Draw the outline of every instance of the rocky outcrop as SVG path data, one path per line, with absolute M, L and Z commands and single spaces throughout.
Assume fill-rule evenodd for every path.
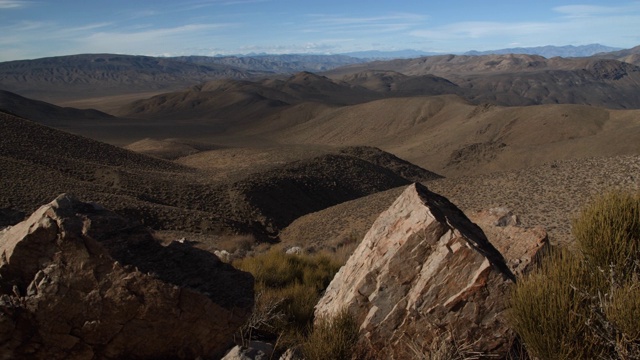
M 107 359 L 126 358 L 137 359 L 219 357 L 230 344 L 232 335 L 248 316 L 253 300 L 253 278 L 223 263 L 213 255 L 177 241 L 164 247 L 143 227 L 94 204 L 80 202 L 69 196 L 62 195 L 50 203 L 40 208 L 26 220 L 0 234 L 0 353 L 6 358 L 55 359 Z
M 543 228 L 539 226 L 527 228 L 521 226 L 518 218 L 510 209 L 503 207 L 499 207 L 472 213 L 468 217 L 481 228 L 489 240 L 504 257 L 508 267 L 517 276 L 523 275 L 533 269 L 534 265 L 539 263 L 540 259 L 550 248 L 547 233 Z
M 410 352 L 427 352 L 433 344 L 441 343 L 443 336 L 475 353 L 505 355 L 513 334 L 506 324 L 503 315 L 508 291 L 515 278 L 504 257 L 487 239 L 483 231 L 445 198 L 429 191 L 423 185 L 415 184 L 407 188 L 391 207 L 380 215 L 353 254 L 332 281 L 316 308 L 316 318 L 331 317 L 345 308 L 355 315 L 361 325 L 361 337 L 380 358 L 406 358 Z

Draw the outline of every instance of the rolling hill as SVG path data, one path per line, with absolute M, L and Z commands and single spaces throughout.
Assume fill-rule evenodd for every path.
M 218 236 L 245 233 L 264 239 L 276 236 L 281 229 L 300 216 L 348 200 L 409 183 L 439 177 L 434 174 L 376 149 L 353 149 L 327 148 L 307 156 L 294 156 L 284 163 L 279 156 L 263 162 L 261 167 L 249 167 L 237 172 L 233 178 L 216 175 L 236 167 L 234 162 L 217 169 L 192 167 L 137 153 L 54 129 L 5 113 L 0 113 L 0 130 L 3 136 L 0 146 L 0 164 L 4 172 L 0 182 L 0 208 L 5 217 L 18 213 L 29 213 L 43 203 L 65 191 L 101 203 L 118 212 L 139 220 L 156 230 L 199 232 Z M 216 162 L 218 150 L 201 149 L 198 155 L 207 157 L 207 163 Z
M 640 153 L 640 110 L 612 110 L 581 105 L 545 105 L 518 107 L 501 107 L 488 104 L 475 106 L 452 94 L 447 96 L 386 99 L 347 107 L 328 109 L 300 124 L 268 134 L 279 142 L 303 144 L 356 145 L 364 144 L 379 147 L 416 164 L 447 176 L 484 173 L 525 168 L 556 160 L 584 157 L 635 154 Z
M 640 148 L 640 100 L 637 96 L 640 72 L 636 65 L 609 58 L 553 59 L 527 55 L 451 56 L 356 64 L 321 75 L 308 72 L 260 79 L 250 77 L 241 69 L 230 70 L 238 78 L 201 81 L 117 107 L 110 97 L 107 101 L 116 117 L 95 111 L 59 107 L 6 92 L 0 92 L 4 139 L 0 146 L 3 174 L 0 208 L 4 223 L 63 192 L 72 192 L 136 218 L 159 231 L 195 234 L 207 246 L 216 247 L 221 237 L 247 233 L 269 242 L 281 236 L 289 244 L 297 237 L 316 244 L 325 232 L 330 247 L 360 233 L 397 187 L 420 181 L 471 211 L 499 205 L 512 206 L 527 225 L 548 225 L 558 242 L 567 242 L 569 216 L 598 189 L 638 187 L 637 158 Z M 122 74 L 135 67 L 148 68 L 151 84 L 175 81 L 157 68 L 174 66 L 151 58 L 112 59 L 115 73 Z M 123 102 L 132 97 L 117 90 L 126 83 L 137 92 L 149 84 L 103 73 L 75 89 L 106 81 Z M 133 152 L 48 128 L 18 117 L 123 146 Z M 92 67 L 78 68 L 79 76 Z

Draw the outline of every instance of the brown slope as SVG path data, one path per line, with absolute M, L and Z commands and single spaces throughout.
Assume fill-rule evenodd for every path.
M 471 213 L 489 208 L 505 206 L 512 209 L 524 226 L 542 226 L 546 228 L 553 243 L 565 246 L 573 242 L 570 232 L 572 220 L 580 209 L 593 197 L 613 189 L 640 191 L 640 155 L 628 156 L 602 157 L 560 161 L 526 169 L 457 178 L 447 178 L 424 183 L 433 191 L 445 196 L 467 213 Z M 282 231 L 281 238 L 287 246 L 299 246 L 317 248 L 335 248 L 354 241 L 360 241 L 378 215 L 390 205 L 404 188 L 399 188 L 375 194 L 338 205 L 299 218 Z
M 412 133 L 417 126 L 424 123 L 439 123 L 445 121 L 450 117 L 458 117 L 466 115 L 465 108 L 473 107 L 457 96 L 438 96 L 436 97 L 421 97 L 386 99 L 346 107 L 330 108 L 305 122 L 271 135 L 282 142 L 342 145 L 354 145 L 396 143 L 402 142 L 400 136 L 404 133 Z
M 63 162 L 86 164 L 94 164 L 160 171 L 174 171 L 185 170 L 186 168 L 170 162 L 145 156 L 113 146 L 43 126 L 33 122 L 4 113 L 0 113 L 2 117 L 0 124 L 3 136 L 0 145 L 0 155 L 36 163 L 41 163 L 47 166 L 56 167 L 64 167 Z M 80 169 L 83 165 L 74 166 L 70 165 L 70 169 Z
M 185 167 L 162 160 L 149 157 L 50 128 L 4 113 L 0 113 L 0 126 L 3 138 L 0 144 L 0 163 L 3 170 L 0 179 L 0 208 L 7 208 L 29 213 L 49 199 L 65 192 L 95 201 L 99 201 L 109 207 L 143 220 L 149 225 L 157 228 L 182 226 L 200 219 L 210 219 L 212 226 L 222 226 L 224 219 L 211 219 L 211 215 L 200 213 L 187 206 L 181 210 L 175 207 L 185 195 L 189 196 L 191 191 L 188 186 L 193 171 Z M 166 189 L 172 189 L 172 194 L 167 194 Z
M 413 76 L 409 76 L 393 71 L 366 71 L 364 72 L 346 76 L 342 79 L 347 83 L 358 86 L 391 96 L 395 96 L 399 97 L 408 96 L 436 95 L 447 94 L 461 94 L 462 92 L 457 85 L 443 78 L 431 75 Z
M 264 85 L 279 90 L 292 96 L 300 102 L 318 102 L 327 104 L 338 105 L 354 104 L 372 100 L 381 97 L 376 92 L 372 92 L 367 89 L 340 81 L 332 80 L 326 77 L 307 72 L 301 72 L 292 76 L 285 81 L 279 80 L 266 80 L 261 83 Z
M 295 75 L 286 80 L 271 79 L 258 82 L 227 80 L 214 81 L 195 86 L 185 91 L 163 94 L 144 100 L 134 102 L 124 107 L 117 113 L 121 116 L 156 120 L 206 120 L 208 124 L 215 124 L 225 131 L 250 124 L 276 114 L 292 105 L 308 102 L 315 102 L 333 105 L 333 106 L 367 101 L 381 96 L 370 90 L 332 81 L 327 78 L 304 72 Z
M 579 105 L 546 105 L 522 107 L 499 107 L 488 105 L 474 106 L 452 96 L 388 99 L 358 105 L 327 110 L 305 122 L 270 135 L 279 141 L 298 144 L 365 145 L 377 146 L 423 167 L 431 169 L 446 176 L 514 169 L 538 165 L 555 160 L 597 156 L 610 156 L 640 153 L 640 126 L 638 110 L 615 110 Z
M 124 148 L 135 152 L 160 158 L 168 160 L 173 160 L 190 155 L 205 151 L 213 150 L 219 148 L 219 146 L 209 143 L 185 139 L 179 139 L 173 138 L 160 140 L 156 139 L 146 138 L 127 145 Z
M 230 91 L 220 90 L 208 91 L 195 88 L 185 91 L 162 94 L 148 99 L 136 101 L 118 111 L 120 115 L 126 117 L 159 120 L 200 120 L 205 119 L 222 127 L 229 121 L 241 121 L 246 118 L 253 119 L 275 111 L 279 108 L 288 104 L 280 100 L 267 98 L 257 92 L 245 91 Z
M 13 93 L 0 90 L 0 110 L 11 114 L 78 135 L 88 137 L 92 139 L 117 145 L 122 145 L 151 136 L 171 137 L 180 136 L 192 136 L 196 134 L 207 134 L 218 129 L 206 124 L 191 124 L 187 127 L 176 128 L 174 123 L 151 123 L 144 121 L 120 118 L 94 110 L 83 110 L 66 107 L 61 107 L 48 103 L 23 97 Z

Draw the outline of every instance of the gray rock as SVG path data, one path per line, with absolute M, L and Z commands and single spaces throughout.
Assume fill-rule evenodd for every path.
M 5 358 L 54 359 L 172 358 L 183 359 L 219 357 L 230 345 L 233 335 L 249 315 L 253 301 L 253 277 L 223 263 L 212 254 L 178 242 L 163 247 L 143 226 L 93 204 L 81 202 L 69 196 L 62 195 L 49 204 L 41 207 L 26 220 L 0 235 L 0 352 Z

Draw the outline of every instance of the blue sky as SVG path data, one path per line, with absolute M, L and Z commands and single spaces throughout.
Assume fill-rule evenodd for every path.
M 582 45 L 595 43 L 624 48 L 640 45 L 640 1 L 523 1 L 519 0 L 501 1 L 486 0 L 402 1 L 371 1 L 239 0 L 153 0 L 0 0 L 0 61 L 85 53 L 113 53 L 161 56 L 261 53 L 336 53 L 367 50 L 394 50 L 409 49 L 450 53 L 479 50 L 549 45 Z

